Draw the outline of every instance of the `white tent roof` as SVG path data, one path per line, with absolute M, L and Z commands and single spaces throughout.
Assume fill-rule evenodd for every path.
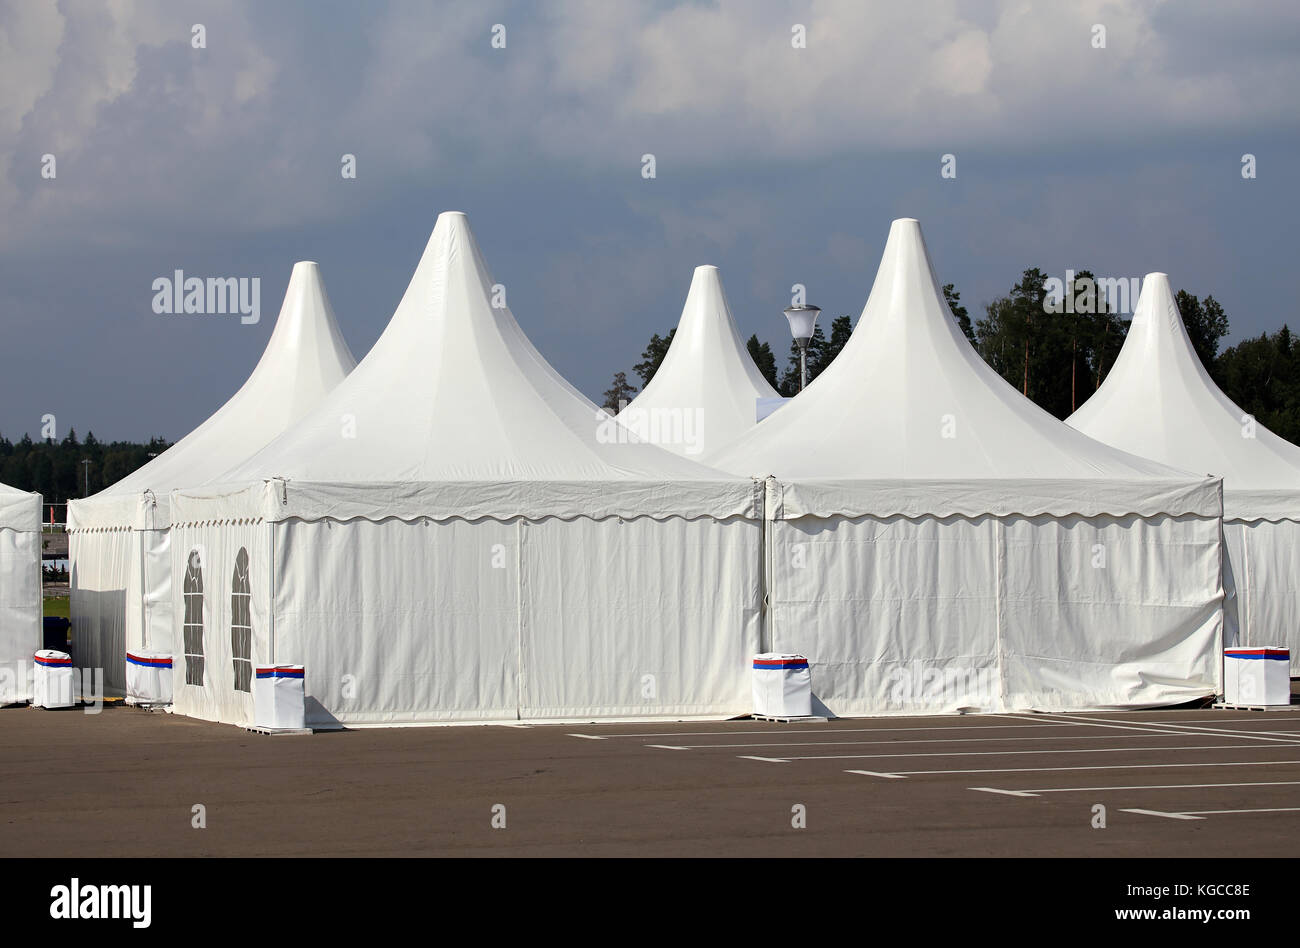
M 695 270 L 676 333 L 664 359 L 648 385 L 617 417 L 640 437 L 687 456 L 695 457 L 733 440 L 756 423 L 756 399 L 779 396 L 754 363 L 740 337 L 715 266 L 699 266 Z
M 259 361 L 241 388 L 200 426 L 149 463 L 90 498 L 69 503 L 69 525 L 80 527 L 126 526 L 136 524 L 141 494 L 151 490 L 159 506 L 141 526 L 166 526 L 169 491 L 202 484 L 260 448 L 307 413 L 357 365 L 340 332 L 316 262 L 295 263 L 275 328 Z
M 27 532 L 34 532 L 41 530 L 41 497 L 39 493 L 25 491 L 0 483 L 0 529 L 8 529 Z
M 356 370 L 305 419 L 219 479 L 230 488 L 177 493 L 177 520 L 254 514 L 274 519 L 421 517 L 727 514 L 754 509 L 754 488 L 751 480 L 731 477 L 638 440 L 566 382 L 528 341 L 507 306 L 494 306 L 494 282 L 462 212 L 441 213 L 410 283 L 386 330 Z M 287 478 L 241 490 L 236 484 Z
M 1067 420 L 1069 425 L 1098 440 L 1187 470 L 1209 473 L 1223 477 L 1225 517 L 1241 519 L 1294 519 L 1300 516 L 1300 448 L 1256 424 L 1251 431 L 1246 414 L 1214 384 L 1195 352 L 1178 311 L 1166 273 L 1147 274 L 1128 334 L 1117 361 L 1097 392 Z
M 917 220 L 894 220 L 870 297 L 846 348 L 799 396 L 734 443 L 706 457 L 707 462 L 725 470 L 759 476 L 774 475 L 783 482 L 778 516 L 849 514 L 1035 514 L 1070 515 L 1187 513 L 1218 514 L 1220 482 L 1188 474 L 1120 451 L 1079 434 L 1022 396 L 981 359 L 957 326 L 943 298 Z

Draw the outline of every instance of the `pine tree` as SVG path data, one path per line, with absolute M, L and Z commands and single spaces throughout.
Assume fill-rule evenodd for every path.
M 630 402 L 637 392 L 637 388 L 629 383 L 624 372 L 617 372 L 614 377 L 612 387 L 604 392 L 604 400 L 602 407 L 612 414 L 616 414 Z

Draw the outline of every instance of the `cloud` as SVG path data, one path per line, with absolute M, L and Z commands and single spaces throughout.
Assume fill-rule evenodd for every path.
M 1296 122 L 1290 91 L 1300 85 L 1300 61 L 1271 36 L 1300 32 L 1300 13 L 1286 4 L 1260 4 L 1252 14 L 1208 4 L 1167 5 L 1147 0 L 1033 6 L 1017 2 L 870 4 L 851 1 L 614 4 L 585 0 L 548 6 L 394 3 L 367 20 L 365 11 L 345 10 L 332 21 L 332 35 L 305 34 L 303 11 L 256 3 L 196 11 L 174 3 L 122 1 L 110 4 L 11 4 L 0 17 L 0 164 L 0 209 L 15 223 L 0 240 L 31 240 L 114 227 L 125 215 L 137 222 L 165 203 L 167 216 L 207 228 L 274 229 L 283 219 L 327 221 L 436 176 L 487 174 L 538 160 L 635 177 L 642 153 L 656 153 L 663 175 L 686 169 L 725 169 L 859 152 L 1118 144 L 1130 138 Z M 1187 19 L 1197 35 L 1230 30 L 1235 41 L 1189 63 Z M 337 170 L 343 153 L 358 155 L 359 180 L 344 187 Z M 39 179 L 39 156 L 50 151 L 60 159 L 58 184 Z M 190 23 L 205 22 L 208 48 L 190 48 Z M 507 26 L 507 48 L 489 45 L 494 23 Z M 807 27 L 807 49 L 791 47 L 793 24 Z M 1093 24 L 1106 27 L 1106 49 L 1092 48 Z

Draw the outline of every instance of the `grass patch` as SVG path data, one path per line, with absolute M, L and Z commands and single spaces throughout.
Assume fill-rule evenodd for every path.
M 43 601 L 43 615 L 48 617 L 53 616 L 57 617 L 70 618 L 70 600 L 68 594 L 46 596 Z

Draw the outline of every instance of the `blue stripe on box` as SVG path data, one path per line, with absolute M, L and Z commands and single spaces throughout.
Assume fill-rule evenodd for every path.
M 1225 651 L 1225 658 L 1253 660 L 1268 659 L 1268 660 L 1289 661 L 1289 653 L 1273 651 L 1265 652 L 1241 652 Z
M 753 668 L 757 670 L 805 669 L 809 667 L 807 661 L 798 661 L 782 662 L 778 661 L 768 662 L 754 661 Z
M 280 669 L 258 669 L 256 676 L 259 679 L 276 678 L 304 678 L 304 670 Z

